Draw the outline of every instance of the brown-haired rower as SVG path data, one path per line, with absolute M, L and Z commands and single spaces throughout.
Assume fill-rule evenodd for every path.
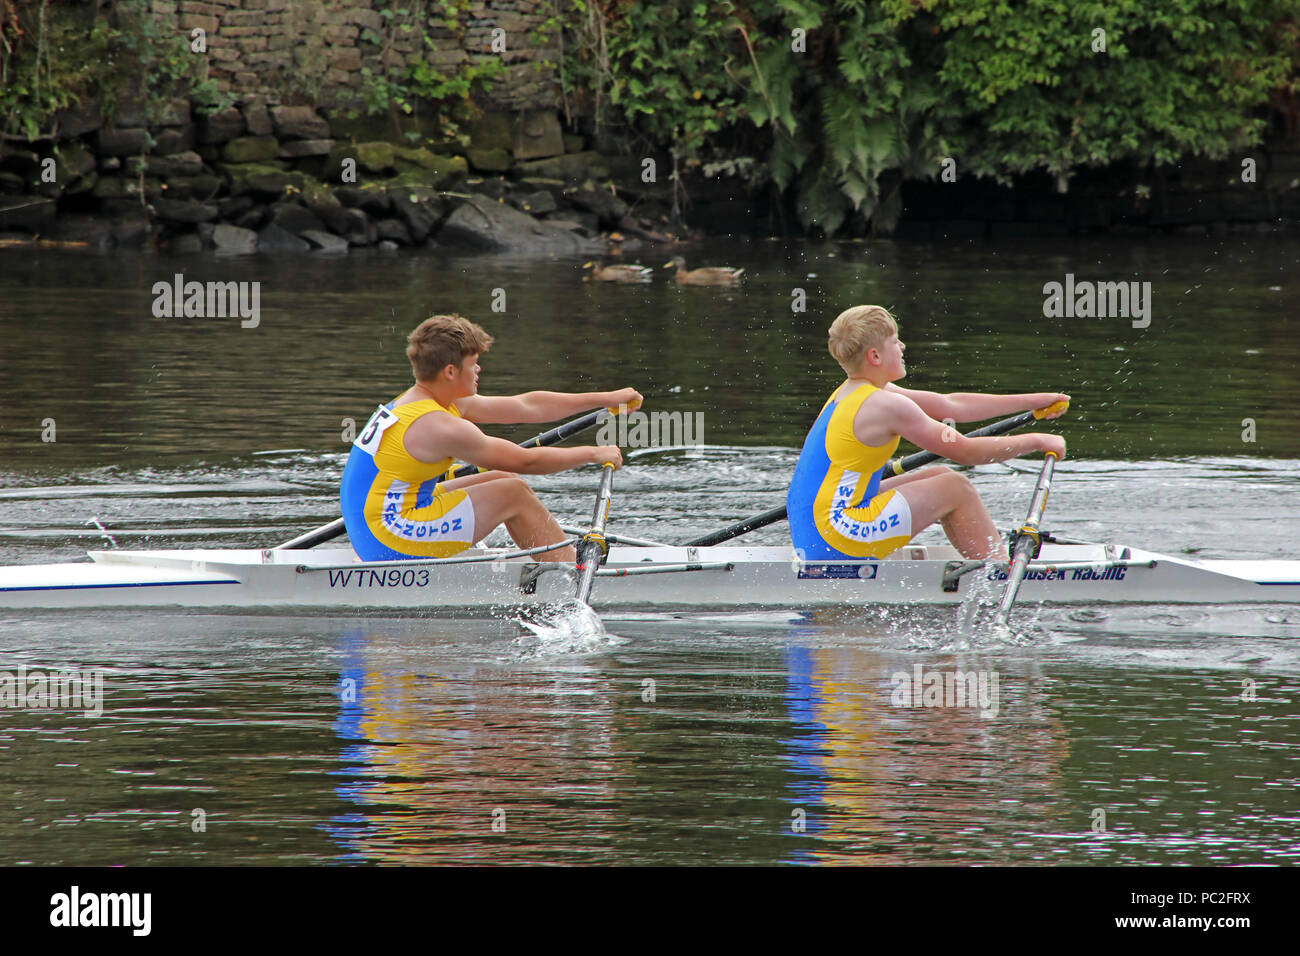
M 374 413 L 354 443 L 341 483 L 341 504 L 348 535 L 358 556 L 368 561 L 451 556 L 482 540 L 502 522 L 518 547 L 531 548 L 566 540 L 563 531 L 519 474 L 549 474 L 589 464 L 623 463 L 617 446 L 525 447 L 484 434 L 477 425 L 550 422 L 601 407 L 637 406 L 643 398 L 635 389 L 584 393 L 534 391 L 512 396 L 487 396 L 478 394 L 479 359 L 494 339 L 478 325 L 457 315 L 435 315 L 425 320 L 410 334 L 408 352 L 416 384 Z M 456 458 L 492 471 L 437 483 L 452 466 Z M 539 554 L 542 560 L 575 561 L 573 547 L 558 548 Z

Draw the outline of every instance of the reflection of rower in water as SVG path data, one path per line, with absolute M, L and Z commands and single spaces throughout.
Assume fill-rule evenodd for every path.
M 993 717 L 983 716 L 976 696 L 964 707 L 944 695 L 938 706 L 917 694 L 910 704 L 898 704 L 897 689 L 921 665 L 910 651 L 903 659 L 890 646 L 898 646 L 900 621 L 874 625 L 858 615 L 854 630 L 884 647 L 828 646 L 828 635 L 840 632 L 812 626 L 792 629 L 784 652 L 788 674 L 784 695 L 792 733 L 784 742 L 788 764 L 790 813 L 801 809 L 807 840 L 792 841 L 785 860 L 800 863 L 910 864 L 952 862 L 1004 864 L 1041 861 L 1043 849 L 1007 836 L 1024 831 L 1025 821 L 1006 808 L 1058 807 L 1066 792 L 1065 760 L 1070 754 L 1070 734 L 1059 716 L 1058 692 L 1033 661 L 1008 660 L 1000 654 L 925 655 L 925 672 L 948 681 L 958 673 L 1002 675 L 1002 699 L 1016 701 Z M 927 613 L 901 626 L 908 632 L 919 626 L 927 636 L 945 624 Z M 1053 826 L 1050 810 L 1040 826 Z M 957 829 L 955 819 L 972 832 Z
M 921 448 L 963 465 L 1001 461 L 1041 450 L 1064 457 L 1064 439 L 1045 433 L 967 438 L 940 421 L 969 422 L 1048 406 L 1069 397 L 1059 393 L 1000 395 L 916 391 L 891 384 L 905 376 L 904 351 L 893 316 L 881 306 L 856 306 L 841 313 L 829 329 L 829 351 L 848 376 L 826 402 L 804 443 L 788 493 L 787 510 L 794 546 L 809 560 L 881 558 L 906 544 L 912 536 L 938 520 L 961 555 L 975 559 L 1007 557 L 991 518 L 969 479 L 942 465 L 882 480 L 884 468 L 902 436 Z M 1043 417 L 1056 418 L 1064 409 Z
M 478 395 L 479 357 L 494 341 L 480 326 L 456 315 L 435 315 L 411 332 L 408 350 L 416 384 L 374 414 L 355 441 L 341 483 L 342 512 L 352 546 L 364 561 L 450 556 L 483 539 L 502 522 L 518 547 L 530 548 L 565 540 L 558 524 L 517 473 L 546 474 L 590 464 L 623 463 L 617 446 L 525 447 L 483 434 L 476 423 L 544 423 L 602 407 L 640 404 L 642 396 L 632 387 L 610 392 L 570 393 L 535 391 L 508 397 Z M 434 480 L 449 470 L 456 458 L 494 471 L 439 483 Z M 567 547 L 541 553 L 544 560 L 575 561 L 574 549 Z
M 341 630 L 334 645 L 340 659 L 339 711 L 334 730 L 339 746 L 336 757 L 349 771 L 339 777 L 333 792 L 353 808 L 326 821 L 324 831 L 338 846 L 337 862 L 384 864 L 462 864 L 593 863 L 593 850 L 611 853 L 624 815 L 628 765 L 619 755 L 646 752 L 639 736 L 623 744 L 617 675 L 559 663 L 520 670 L 512 653 L 493 664 L 466 664 L 459 649 L 470 645 L 491 657 L 503 650 L 512 628 L 481 627 L 468 636 L 462 621 L 410 618 L 385 622 L 381 628 Z M 575 812 L 581 816 L 581 827 L 572 827 Z

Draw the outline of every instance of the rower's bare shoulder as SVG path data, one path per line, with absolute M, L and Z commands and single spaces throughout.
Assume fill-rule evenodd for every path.
M 877 391 L 861 404 L 855 417 L 855 422 L 880 422 L 886 420 L 891 420 L 900 415 L 905 415 L 918 409 L 916 403 L 907 395 L 897 392 L 882 389 Z
M 874 447 L 884 445 L 899 433 L 898 422 L 905 409 L 899 404 L 898 399 L 902 398 L 903 402 L 911 401 L 883 390 L 879 390 L 870 395 L 859 407 L 854 417 L 853 426 L 854 436 L 863 444 Z
M 414 432 L 423 435 L 461 435 L 480 432 L 478 426 L 469 420 L 449 414 L 440 413 L 436 410 L 431 410 L 416 417 L 407 428 L 407 434 Z
M 408 453 L 420 460 L 428 462 L 437 461 L 449 456 L 464 458 L 468 451 L 478 446 L 485 436 L 475 424 L 452 415 L 430 412 L 415 419 L 407 428 L 404 434 L 404 445 Z

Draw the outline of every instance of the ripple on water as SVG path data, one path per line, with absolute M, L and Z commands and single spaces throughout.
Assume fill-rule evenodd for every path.
M 613 635 L 568 620 L 529 628 L 512 608 L 488 619 L 127 613 L 8 614 L 0 626 L 1 663 L 102 667 L 108 694 L 97 719 L 51 710 L 0 710 L 0 758 L 9 794 L 0 805 L 0 847 L 41 864 L 515 863 L 1283 863 L 1300 861 L 1294 794 L 1300 623 L 1293 607 L 1016 607 L 1012 642 L 985 633 L 989 600 L 958 607 L 602 614 Z M 657 408 L 706 413 L 708 448 L 630 452 L 616 482 L 610 531 L 680 542 L 781 503 L 803 436 L 835 381 L 821 324 L 764 307 L 717 310 L 714 296 L 577 287 L 563 266 L 464 260 L 431 272 L 428 259 L 228 262 L 232 280 L 272 270 L 313 324 L 268 320 L 255 335 L 212 329 L 203 363 L 195 363 L 193 326 L 166 322 L 134 335 L 142 276 L 134 260 L 76 258 L 84 292 L 67 286 L 69 259 L 44 254 L 0 276 L 0 331 L 13 384 L 0 411 L 6 446 L 0 564 L 70 558 L 100 538 L 93 516 L 125 546 L 267 547 L 336 518 L 347 418 L 356 424 L 398 383 L 403 337 L 432 302 L 462 296 L 467 284 L 514 279 L 511 320 L 484 365 L 487 392 L 564 387 L 565 369 L 593 369 L 592 388 L 634 383 Z M 1056 428 L 1070 437 L 1072 457 L 1060 464 L 1045 524 L 1064 535 L 1208 557 L 1297 557 L 1293 494 L 1300 485 L 1300 440 L 1283 415 L 1259 420 L 1259 457 L 1239 457 L 1242 415 L 1227 381 L 1252 381 L 1256 408 L 1292 408 L 1299 339 L 1287 333 L 1284 297 L 1263 293 L 1295 259 L 1295 244 L 1272 239 L 1238 255 L 1202 309 L 1169 316 L 1138 337 L 1120 324 L 1029 325 L 999 305 L 1044 261 L 1041 244 L 936 257 L 933 244 L 875 244 L 832 259 L 810 246 L 744 250 L 760 299 L 796 275 L 816 271 L 828 302 L 884 297 L 899 307 L 921 389 L 1023 391 L 1026 366 L 1069 380 L 1076 407 Z M 973 669 L 1000 676 L 998 715 L 892 702 L 893 681 L 915 669 Z M 1000 526 L 1022 518 L 1037 469 L 1031 460 L 967 471 Z M 590 470 L 530 479 L 544 502 L 567 523 L 587 520 L 595 484 Z M 1113 275 L 1141 267 L 1200 273 L 1187 246 L 1095 247 Z M 1206 315 L 1240 328 L 1260 355 L 1226 355 L 1217 391 L 1198 364 Z M 66 302 L 67 337 L 33 334 L 29 317 Z M 58 443 L 43 445 L 32 423 L 63 407 Z M 787 546 L 788 528 L 774 524 L 742 540 Z M 962 292 L 962 308 L 933 308 L 935 289 Z M 330 382 L 303 403 L 304 368 Z M 187 826 L 194 807 L 210 814 L 202 841 Z M 64 341 L 91 342 L 100 360 L 89 364 Z M 1209 388 L 1212 400 L 1188 416 L 1186 396 Z M 610 304 L 629 320 L 607 336 Z

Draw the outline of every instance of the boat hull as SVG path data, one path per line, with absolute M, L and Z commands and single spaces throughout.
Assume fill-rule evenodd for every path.
M 9 609 L 122 607 L 422 611 L 479 609 L 559 601 L 573 594 L 572 576 L 563 567 L 542 565 L 520 558 L 503 559 L 486 550 L 466 553 L 493 560 L 456 564 L 420 562 L 361 563 L 347 548 L 306 551 L 207 550 L 91 553 L 92 562 L 0 568 L 0 607 Z M 597 577 L 592 599 L 594 607 L 692 608 L 869 606 L 961 603 L 976 589 L 994 601 L 1006 580 L 1005 570 L 962 562 L 950 548 L 909 546 L 896 557 L 877 562 L 803 563 L 787 548 L 650 548 L 613 546 L 605 573 L 692 566 L 704 569 Z M 1193 603 L 1300 603 L 1300 561 L 1193 561 L 1133 549 L 1086 545 L 1045 545 L 1021 587 L 1018 604 Z

